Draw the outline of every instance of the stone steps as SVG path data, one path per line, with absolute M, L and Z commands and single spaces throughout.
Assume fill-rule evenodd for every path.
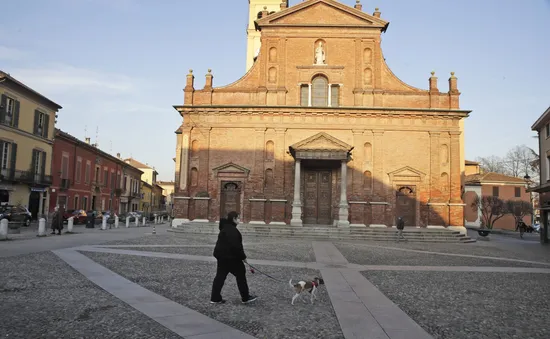
M 384 241 L 396 241 L 396 228 L 379 228 L 357 227 L 342 228 L 330 227 L 296 227 L 285 225 L 239 225 L 240 233 L 246 237 L 259 237 L 292 238 L 311 239 L 320 240 L 324 239 L 345 240 Z M 459 233 L 461 232 L 442 229 L 406 228 L 403 232 L 408 242 L 436 242 L 459 243 L 475 242 L 476 241 Z M 169 231 L 176 233 L 189 233 L 194 234 L 217 235 L 219 231 L 218 225 L 211 223 L 192 223 L 182 225 Z

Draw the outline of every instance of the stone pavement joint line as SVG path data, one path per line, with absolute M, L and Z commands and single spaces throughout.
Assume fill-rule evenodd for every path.
M 344 268 L 323 268 L 321 272 L 328 293 L 344 335 L 346 339 L 356 338 L 373 339 L 434 339 L 430 335 L 356 270 Z M 327 265 L 347 265 L 347 261 L 334 245 L 329 242 L 313 242 L 313 249 L 318 262 Z
M 128 280 L 95 262 L 84 255 L 74 250 L 64 249 L 52 251 L 60 258 L 91 281 L 103 289 L 182 337 L 190 339 L 212 339 L 216 338 L 235 339 L 253 339 L 254 337 L 208 317 L 148 290 Z
M 267 260 L 249 259 L 248 262 L 253 265 L 279 266 L 286 267 L 303 268 L 320 270 L 326 268 L 345 268 L 360 271 L 378 270 L 381 271 L 428 271 L 457 272 L 520 273 L 535 273 L 550 274 L 550 269 L 542 268 L 510 267 L 468 266 L 420 266 L 374 265 L 361 265 L 350 263 L 340 255 L 333 253 L 331 257 L 328 253 L 319 248 L 319 258 L 318 262 L 300 262 Z M 75 250 L 125 255 L 129 255 L 160 258 L 209 262 L 216 262 L 215 258 L 208 256 L 204 256 L 184 254 L 130 250 L 95 246 L 84 246 L 71 248 Z M 336 258 L 334 263 L 331 258 Z

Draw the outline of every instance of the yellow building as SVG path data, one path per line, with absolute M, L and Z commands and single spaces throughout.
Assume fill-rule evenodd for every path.
M 152 212 L 152 185 L 144 181 L 141 181 L 141 193 L 140 210 L 146 213 L 148 213 Z
M 62 107 L 14 78 L 10 75 L 0 70 L 0 204 L 26 205 L 34 217 L 47 213 L 48 189 L 52 182 L 52 175 L 51 170 L 53 143 L 56 114 Z
M 144 164 L 132 158 L 130 158 L 123 160 L 127 163 L 143 172 L 141 176 L 142 197 L 141 202 L 141 210 L 144 212 L 155 212 L 161 209 L 162 195 L 163 190 L 161 186 L 157 185 L 157 180 L 158 172 L 152 167 L 147 164 Z

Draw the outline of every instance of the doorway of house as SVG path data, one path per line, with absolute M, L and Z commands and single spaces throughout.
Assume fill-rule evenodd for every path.
M 332 224 L 331 198 L 332 188 L 332 170 L 307 169 L 304 171 L 303 186 L 302 188 L 304 205 L 303 210 L 303 220 L 304 224 L 328 225 Z
M 399 188 L 396 194 L 396 217 L 401 216 L 405 222 L 405 226 L 416 226 L 416 193 L 413 187 L 408 186 L 404 186 Z
M 240 213 L 241 188 L 238 182 L 223 182 L 222 181 L 220 214 L 220 218 L 226 217 L 229 212 L 234 211 Z
M 41 192 L 31 191 L 29 198 L 28 209 L 32 216 L 32 219 L 35 220 L 38 218 L 39 208 L 40 204 Z

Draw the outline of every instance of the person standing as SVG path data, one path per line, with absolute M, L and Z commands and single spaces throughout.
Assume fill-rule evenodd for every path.
M 234 275 L 236 279 L 242 302 L 247 303 L 254 301 L 257 297 L 250 294 L 246 278 L 246 271 L 245 266 L 246 258 L 242 242 L 242 236 L 237 227 L 240 221 L 239 213 L 233 211 L 228 213 L 227 218 L 220 220 L 219 228 L 220 230 L 213 254 L 217 261 L 217 268 L 216 275 L 213 282 L 210 303 L 218 303 L 222 304 L 226 302 L 221 296 L 221 292 L 228 274 L 230 273 Z
M 53 213 L 52 218 L 51 227 L 52 231 L 51 235 L 55 235 L 56 230 L 58 231 L 57 235 L 61 235 L 61 230 L 63 227 L 63 217 L 60 211 L 59 212 L 59 207 L 56 206 Z
M 398 231 L 397 230 L 398 241 L 402 240 L 401 239 L 405 240 L 404 236 L 403 235 L 403 231 L 405 224 L 405 223 L 402 217 L 401 216 L 397 218 L 397 223 L 396 227 Z

